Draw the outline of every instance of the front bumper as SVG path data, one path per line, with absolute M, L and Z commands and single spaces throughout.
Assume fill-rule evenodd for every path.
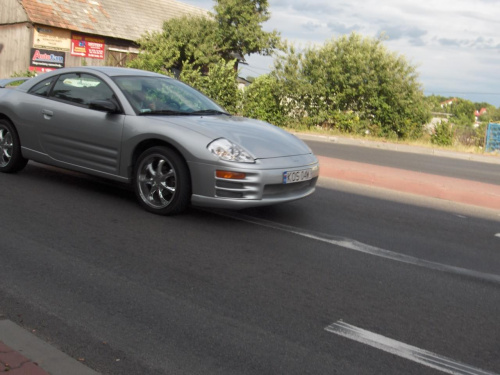
M 319 173 L 319 163 L 313 154 L 290 157 L 258 160 L 256 164 L 248 165 L 243 164 L 227 163 L 219 165 L 214 165 L 199 163 L 189 163 L 193 185 L 193 192 L 191 201 L 193 205 L 207 207 L 237 209 L 278 204 L 300 199 L 308 196 L 314 192 Z M 305 169 L 312 169 L 312 176 L 310 180 L 287 184 L 283 183 L 283 172 L 299 171 Z M 245 173 L 246 177 L 239 180 L 216 178 L 216 170 L 221 170 Z

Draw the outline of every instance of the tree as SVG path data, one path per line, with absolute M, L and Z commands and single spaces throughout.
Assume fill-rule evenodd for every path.
M 254 80 L 252 84 L 245 89 L 243 104 L 243 115 L 247 117 L 259 119 L 277 125 L 284 125 L 285 120 L 282 106 L 279 99 L 280 96 L 278 90 L 279 88 L 277 80 L 273 77 L 269 75 L 262 75 Z
M 492 105 L 486 102 L 475 102 L 474 105 L 475 109 L 479 111 L 483 108 L 489 109 L 494 108 L 492 109 L 496 108 Z
M 422 134 L 423 125 L 430 119 L 430 109 L 424 97 L 415 67 L 409 64 L 404 57 L 388 51 L 379 39 L 364 37 L 356 33 L 326 42 L 321 48 L 308 48 L 302 52 L 297 52 L 292 48 L 277 63 L 273 74 L 282 83 L 283 99 L 305 116 L 321 121 L 335 118 L 355 120 L 366 127 L 356 125 L 355 129 L 364 131 L 369 130 L 383 136 L 402 138 L 416 138 Z
M 217 25 L 214 20 L 207 17 L 186 17 L 176 18 L 164 22 L 162 32 L 147 32 L 138 42 L 141 49 L 139 56 L 128 64 L 129 67 L 164 73 L 170 72 L 174 69 L 181 71 L 184 61 L 195 67 L 204 67 L 212 63 L 218 62 L 220 50 L 217 49 Z
M 500 108 L 495 108 L 493 107 L 492 109 L 488 111 L 487 116 L 488 114 L 488 121 L 498 123 L 500 123 Z
M 215 14 L 211 14 L 206 17 L 186 17 L 176 18 L 165 21 L 161 32 L 149 32 L 143 35 L 138 42 L 142 53 L 128 64 L 132 67 L 159 72 L 169 73 L 173 70 L 181 70 L 185 61 L 195 69 L 200 68 L 204 73 L 210 64 L 218 63 L 220 57 L 227 62 L 247 55 L 257 53 L 265 55 L 271 54 L 275 48 L 281 48 L 281 40 L 278 31 L 267 32 L 262 29 L 262 23 L 269 19 L 268 4 L 267 0 L 215 0 Z
M 449 110 L 453 115 L 451 120 L 454 124 L 465 126 L 469 126 L 473 124 L 475 120 L 475 108 L 474 103 L 468 100 L 463 99 L 459 99 L 451 105 Z
M 275 49 L 282 49 L 282 43 L 279 33 L 275 30 L 271 32 L 267 32 L 262 29 L 262 24 L 271 18 L 268 9 L 269 5 L 267 0 L 215 0 L 216 5 L 214 6 L 215 14 L 214 16 L 218 26 L 218 43 L 222 52 L 222 57 L 227 61 L 236 55 L 243 56 L 256 53 L 264 55 L 271 55 Z
M 434 132 L 431 136 L 431 143 L 441 146 L 451 146 L 453 143 L 453 131 L 451 125 L 446 121 L 441 121 L 435 126 Z
M 433 112 L 448 113 L 448 109 L 447 106 L 441 107 L 441 103 L 445 102 L 447 100 L 451 99 L 451 98 L 438 95 L 430 95 L 425 98 L 426 101 L 430 107 Z
M 241 100 L 241 93 L 237 85 L 237 71 L 233 70 L 235 61 L 233 60 L 227 62 L 221 59 L 216 63 L 212 63 L 208 66 L 205 74 L 198 68 L 188 62 L 184 62 L 180 76 L 181 80 L 199 90 L 222 106 L 231 113 L 235 113 L 239 112 L 239 107 Z

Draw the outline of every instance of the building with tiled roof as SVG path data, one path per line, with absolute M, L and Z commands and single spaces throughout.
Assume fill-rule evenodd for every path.
M 487 109 L 485 108 L 481 108 L 480 110 L 476 110 L 474 114 L 475 118 L 475 119 L 476 124 L 479 120 L 479 118 L 487 113 Z
M 165 20 L 186 15 L 193 16 L 207 16 L 209 11 L 174 0 L 2 0 L 2 9 L 0 16 L 0 78 L 8 77 L 15 72 L 30 70 L 45 71 L 64 66 L 95 65 L 123 65 L 125 61 L 138 52 L 136 42 L 146 31 L 160 31 Z
M 448 99 L 440 103 L 441 108 L 444 108 L 453 104 L 459 99 L 456 98 L 450 98 L 452 99 Z

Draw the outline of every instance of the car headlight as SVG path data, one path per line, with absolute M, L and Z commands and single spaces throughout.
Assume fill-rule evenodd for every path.
M 255 163 L 255 159 L 252 157 L 248 151 L 224 138 L 220 138 L 210 143 L 207 147 L 214 155 L 218 156 L 221 160 L 234 162 L 251 163 Z

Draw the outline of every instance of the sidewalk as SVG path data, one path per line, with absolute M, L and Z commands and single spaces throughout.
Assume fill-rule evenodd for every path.
M 5 373 L 5 375 L 99 375 L 99 374 L 45 342 L 35 336 L 21 327 L 8 320 L 0 320 L 0 373 Z
M 489 184 L 416 172 L 337 159 L 318 156 L 320 164 L 320 176 L 340 180 L 413 194 L 446 200 L 464 204 L 472 205 L 500 211 L 500 185 Z
M 500 185 L 490 184 L 411 171 L 395 168 L 385 167 L 367 163 L 362 163 L 333 158 L 318 156 L 320 164 L 320 176 L 413 194 L 456 202 L 500 211 Z M 500 156 L 496 154 L 473 154 L 437 149 L 377 141 L 371 141 L 360 139 L 353 139 L 345 137 L 332 137 L 304 134 L 297 134 L 301 139 L 319 141 L 335 144 L 343 144 L 409 153 L 423 154 L 499 165 L 499 176 L 500 174 Z
M 48 373 L 39 367 L 37 363 L 33 362 L 29 359 L 13 349 L 9 347 L 0 341 L 0 373 L 8 373 L 12 375 L 23 375 L 27 374 L 34 375 L 49 375 Z

